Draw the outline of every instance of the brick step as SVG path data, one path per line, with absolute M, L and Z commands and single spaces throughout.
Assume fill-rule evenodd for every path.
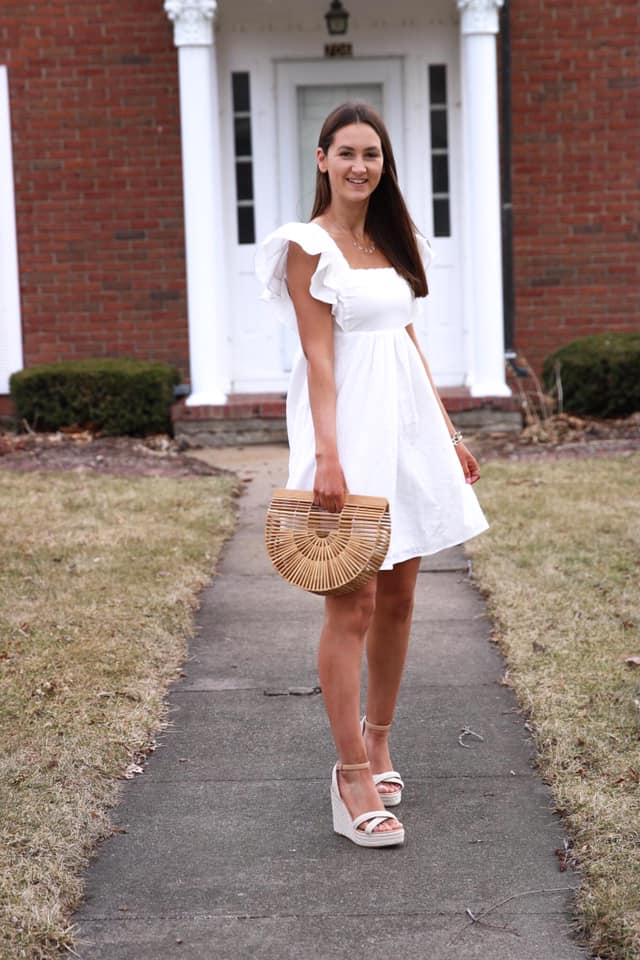
M 286 399 L 284 394 L 240 394 L 229 396 L 226 403 L 213 406 L 188 406 L 183 399 L 172 406 L 172 418 L 175 436 L 183 441 L 187 446 L 212 447 L 286 442 Z M 516 397 L 471 397 L 466 388 L 441 388 L 439 392 L 447 410 L 460 430 L 475 431 L 520 430 L 522 425 L 521 406 Z

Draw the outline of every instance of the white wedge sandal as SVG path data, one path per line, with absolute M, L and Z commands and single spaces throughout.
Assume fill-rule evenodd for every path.
M 404 784 L 398 772 L 394 770 L 383 772 L 372 775 L 375 784 L 388 783 L 398 787 L 397 791 L 379 792 L 380 797 L 386 807 L 390 807 L 395 806 L 401 803 Z M 364 737 L 365 731 L 365 727 L 375 730 L 382 731 L 387 731 L 391 728 L 391 724 L 385 725 L 374 724 L 367 720 L 365 714 L 361 721 L 361 731 Z
M 366 769 L 370 766 L 369 762 L 350 764 L 344 764 L 339 761 L 332 769 L 331 798 L 334 831 L 339 834 L 345 836 L 357 845 L 369 847 L 379 847 L 397 845 L 404 843 L 405 835 L 404 828 L 400 826 L 396 829 L 376 832 L 375 828 L 386 820 L 394 820 L 399 823 L 398 819 L 395 814 L 380 810 L 369 811 L 361 814 L 352 820 L 346 805 L 340 795 L 337 778 L 337 773 L 339 769 L 344 771 Z M 358 829 L 365 821 L 369 821 L 363 830 Z

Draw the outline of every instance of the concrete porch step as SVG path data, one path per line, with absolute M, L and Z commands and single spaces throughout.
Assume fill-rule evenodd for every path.
M 286 395 L 270 393 L 266 394 L 246 394 L 230 395 L 225 404 L 210 406 L 188 406 L 184 399 L 173 405 L 171 412 L 175 438 L 183 441 L 187 446 L 202 447 L 218 447 L 286 442 Z
M 200 447 L 217 447 L 286 442 L 286 399 L 284 394 L 267 393 L 263 394 L 238 394 L 229 396 L 226 403 L 214 406 L 190 406 L 182 399 L 172 407 L 172 419 L 175 436 L 187 446 Z M 472 397 L 466 388 L 442 388 L 439 392 L 447 410 L 459 429 L 470 431 L 518 431 L 522 425 L 521 405 L 517 397 Z

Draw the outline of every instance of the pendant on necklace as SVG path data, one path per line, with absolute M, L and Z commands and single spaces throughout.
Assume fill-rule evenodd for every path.
M 352 237 L 352 241 L 354 246 L 359 250 L 364 253 L 368 255 L 374 254 L 377 248 L 376 247 L 375 242 L 372 242 L 370 246 L 366 247 L 360 244 Z

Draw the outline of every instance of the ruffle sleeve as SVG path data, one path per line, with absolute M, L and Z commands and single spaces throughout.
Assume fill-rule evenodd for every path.
M 417 232 L 416 237 L 419 253 L 423 262 L 425 274 L 435 257 L 435 253 L 428 240 Z M 424 316 L 424 306 L 426 298 L 420 297 L 413 297 L 410 323 L 420 323 Z
M 289 242 L 295 242 L 309 255 L 321 255 L 310 282 L 310 293 L 315 299 L 331 304 L 334 318 L 339 297 L 340 283 L 344 267 L 339 249 L 329 235 L 318 224 L 293 222 L 284 225 L 267 236 L 258 247 L 255 262 L 256 273 L 263 286 L 262 299 L 268 301 L 280 321 L 293 330 L 297 330 L 296 316 L 286 282 L 286 273 Z

